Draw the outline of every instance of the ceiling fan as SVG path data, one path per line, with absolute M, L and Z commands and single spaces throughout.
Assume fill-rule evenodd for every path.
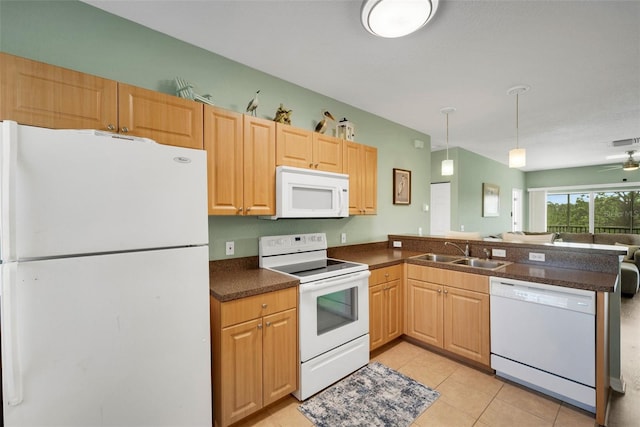
M 624 171 L 634 171 L 640 169 L 640 162 L 634 159 L 635 150 L 629 150 L 624 154 L 607 156 L 607 159 L 626 158 L 626 160 L 620 165 L 612 166 L 605 169 L 606 170 L 618 169 L 620 168 Z

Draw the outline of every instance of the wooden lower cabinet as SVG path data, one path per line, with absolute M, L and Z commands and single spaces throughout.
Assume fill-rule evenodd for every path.
M 371 351 L 385 344 L 402 335 L 403 331 L 403 316 L 402 277 L 403 265 L 398 265 L 389 267 L 373 270 L 369 280 L 369 300 L 370 310 L 369 314 L 370 324 L 370 351 Z
M 405 334 L 422 342 L 445 350 L 486 366 L 490 366 L 490 346 L 489 285 L 487 276 L 408 264 L 407 269 L 407 313 Z
M 298 389 L 298 338 L 297 315 L 297 288 L 287 289 L 227 302 L 221 302 L 211 297 L 212 371 L 214 406 L 215 426 L 227 426 L 238 421 Z

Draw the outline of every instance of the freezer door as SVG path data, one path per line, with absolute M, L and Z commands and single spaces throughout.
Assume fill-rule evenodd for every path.
M 18 125 L 14 122 L 1 122 L 0 145 L 0 201 L 2 246 L 0 253 L 4 262 L 8 261 L 67 255 L 204 244 L 208 242 L 206 155 L 204 151 L 129 140 L 112 136 L 99 136 L 90 131 L 52 130 Z
M 9 274 L 3 274 L 2 288 L 3 307 L 2 311 L 4 426 L 212 426 L 211 400 L 208 255 L 207 247 L 190 248 L 150 251 L 14 263 Z M 5 297 L 11 297 L 11 304 L 5 304 Z M 6 361 L 14 361 L 13 366 L 6 366 Z M 11 360 L 9 351 L 18 358 Z

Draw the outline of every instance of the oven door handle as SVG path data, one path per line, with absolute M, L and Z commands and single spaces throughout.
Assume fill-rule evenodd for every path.
M 369 277 L 371 274 L 369 270 L 366 270 L 358 272 L 352 273 L 333 278 L 332 278 L 300 284 L 300 293 L 306 292 L 317 291 L 329 288 L 336 287 L 346 284 L 350 284 L 357 280 L 365 279 Z

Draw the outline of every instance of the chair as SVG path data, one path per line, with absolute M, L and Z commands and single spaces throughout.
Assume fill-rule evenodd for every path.
M 176 92 L 177 96 L 183 98 L 196 101 L 210 105 L 215 105 L 211 99 L 211 95 L 208 94 L 204 95 L 200 95 L 196 94 L 193 90 L 193 85 L 189 83 L 180 77 L 176 77 L 175 80 L 176 88 Z

